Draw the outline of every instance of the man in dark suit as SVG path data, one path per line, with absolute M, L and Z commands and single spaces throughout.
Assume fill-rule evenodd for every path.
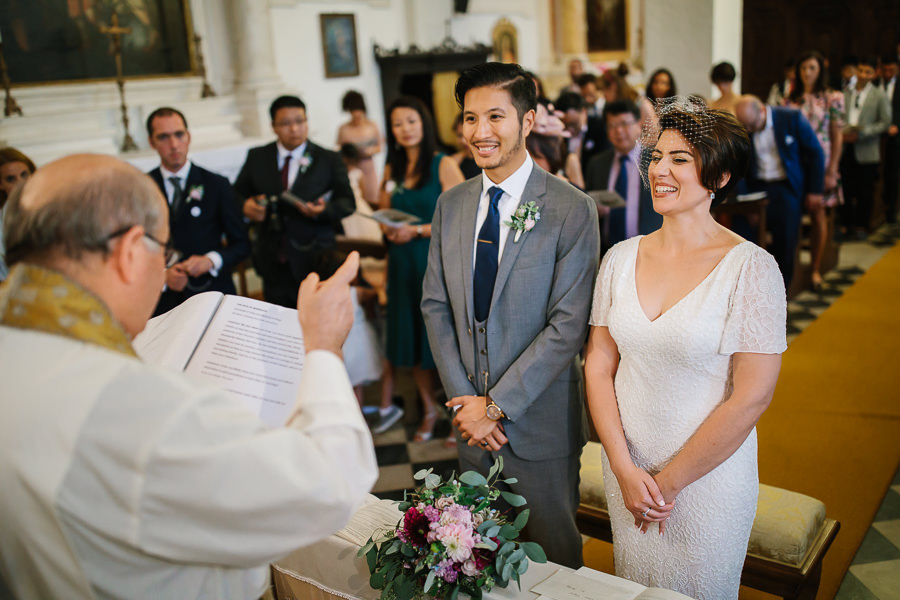
M 898 83 L 900 68 L 900 63 L 895 53 L 889 53 L 882 58 L 883 89 L 891 107 L 891 122 L 888 128 L 885 150 L 884 167 L 884 198 L 887 223 L 897 223 L 897 203 L 900 190 L 900 135 L 900 87 Z
M 152 112 L 147 120 L 149 143 L 159 153 L 161 165 L 149 173 L 168 200 L 171 237 L 174 247 L 181 254 L 181 262 L 166 267 L 166 287 L 157 305 L 155 314 L 161 314 L 173 308 L 191 296 L 206 291 L 218 291 L 229 294 L 237 293 L 232 278 L 232 269 L 251 253 L 248 233 L 235 202 L 231 186 L 227 179 L 191 163 L 187 157 L 191 138 L 184 115 L 174 108 L 164 107 Z
M 605 250 L 625 239 L 641 234 L 645 235 L 658 229 L 662 223 L 662 216 L 654 211 L 650 189 L 643 185 L 640 178 L 641 150 L 637 142 L 641 132 L 640 110 L 632 101 L 618 100 L 606 104 L 604 111 L 606 130 L 612 148 L 592 157 L 584 174 L 586 190 L 597 190 L 614 191 L 626 201 L 626 206 L 611 209 L 604 219 L 602 242 Z
M 296 96 L 281 96 L 270 105 L 270 114 L 277 141 L 250 150 L 234 185 L 245 217 L 251 222 L 253 266 L 263 281 L 263 295 L 266 301 L 294 308 L 300 282 L 314 270 L 320 255 L 336 246 L 336 234 L 343 232 L 340 220 L 355 211 L 355 202 L 345 166 L 339 154 L 325 149 L 309 141 L 305 104 Z M 281 194 L 287 190 L 298 200 L 285 200 Z
M 574 152 L 578 154 L 583 174 L 588 163 L 593 156 L 609 148 L 610 144 L 606 134 L 605 125 L 602 118 L 588 116 L 587 104 L 581 95 L 573 92 L 567 92 L 560 95 L 555 106 L 556 109 L 564 113 L 563 119 L 570 136 L 568 140 L 568 149 L 570 153 Z
M 807 119 L 796 109 L 766 106 L 756 96 L 746 95 L 741 97 L 736 105 L 736 115 L 751 135 L 751 165 L 746 178 L 747 186 L 754 191 L 765 191 L 768 197 L 767 216 L 767 227 L 772 236 L 771 252 L 778 263 L 788 289 L 792 278 L 803 203 L 814 204 L 823 202 L 824 172 L 824 154 L 820 143 Z M 757 240 L 762 245 L 765 240 Z

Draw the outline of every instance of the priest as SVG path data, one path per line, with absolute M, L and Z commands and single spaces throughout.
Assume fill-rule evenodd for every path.
M 339 353 L 353 320 L 349 284 L 358 270 L 358 255 L 352 255 L 335 276 L 322 283 L 313 274 L 301 285 L 297 303 L 306 349 L 305 368 L 294 410 L 284 427 L 268 429 L 240 401 L 182 375 L 141 363 L 129 341 L 144 328 L 163 287 L 170 237 L 165 200 L 152 179 L 112 157 L 78 154 L 47 165 L 11 196 L 5 223 L 10 276 L 0 287 L 0 379 L 3 383 L 0 431 L 0 597 L 33 598 L 258 598 L 268 585 L 268 563 L 343 526 L 374 483 L 377 470 L 370 434 L 359 411 Z

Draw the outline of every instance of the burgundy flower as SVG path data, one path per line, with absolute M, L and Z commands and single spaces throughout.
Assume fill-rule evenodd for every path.
M 428 544 L 426 536 L 429 531 L 430 522 L 425 514 L 419 512 L 417 508 L 412 507 L 404 514 L 403 531 L 403 535 L 413 546 L 424 547 Z
M 483 548 L 475 548 L 473 551 L 473 558 L 475 562 L 475 565 L 479 572 L 482 571 L 495 560 L 497 551 L 495 550 L 490 550 Z M 491 540 L 497 543 L 497 538 L 491 538 Z

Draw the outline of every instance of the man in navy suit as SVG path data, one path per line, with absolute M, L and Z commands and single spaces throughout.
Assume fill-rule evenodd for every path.
M 155 314 L 163 314 L 195 294 L 210 290 L 231 294 L 237 293 L 231 275 L 234 267 L 249 255 L 250 245 L 247 230 L 235 203 L 232 189 L 227 179 L 191 163 L 187 157 L 191 138 L 184 115 L 174 108 L 162 107 L 152 112 L 147 120 L 149 143 L 159 153 L 161 165 L 149 173 L 168 200 L 171 237 L 174 247 L 181 254 L 181 262 L 167 266 L 166 287 L 157 305 Z
M 336 246 L 336 234 L 343 232 L 340 220 L 355 211 L 355 201 L 344 164 L 339 154 L 325 149 L 308 140 L 308 126 L 305 104 L 296 96 L 281 96 L 270 105 L 270 114 L 277 141 L 250 150 L 234 185 L 244 216 L 250 221 L 253 238 L 252 260 L 254 268 L 263 280 L 263 295 L 266 301 L 284 306 L 295 307 L 300 282 L 315 269 L 320 255 Z M 288 190 L 297 200 L 284 200 L 281 194 Z
M 751 165 L 746 178 L 748 187 L 754 191 L 764 191 L 768 194 L 767 227 L 772 236 L 771 252 L 776 259 L 785 281 L 785 286 L 789 287 L 793 274 L 803 201 L 810 207 L 823 202 L 824 170 L 824 155 L 820 144 L 808 120 L 797 109 L 767 106 L 756 96 L 746 95 L 741 97 L 736 105 L 736 115 L 751 135 Z M 762 245 L 765 240 L 757 240 Z
M 617 192 L 626 202 L 626 206 L 614 208 L 605 217 L 603 241 L 603 248 L 607 249 L 619 242 L 637 235 L 645 235 L 658 229 L 662 223 L 662 216 L 654 211 L 649 187 L 642 185 L 640 176 L 641 150 L 637 142 L 641 132 L 640 110 L 633 102 L 626 100 L 616 100 L 605 105 L 604 116 L 608 138 L 613 147 L 593 157 L 589 162 L 584 174 L 586 191 L 603 190 Z

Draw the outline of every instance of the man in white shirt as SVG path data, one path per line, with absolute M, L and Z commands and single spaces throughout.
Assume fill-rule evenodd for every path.
M 581 541 L 574 519 L 578 504 L 578 478 L 581 451 L 586 441 L 580 366 L 576 357 L 584 343 L 599 249 L 598 213 L 592 200 L 573 186 L 537 167 L 525 148 L 525 138 L 534 125 L 536 100 L 534 87 L 523 69 L 516 64 L 485 63 L 463 71 L 456 85 L 456 99 L 463 112 L 463 131 L 483 174 L 449 189 L 439 197 L 432 225 L 428 264 L 423 286 L 422 312 L 438 371 L 455 417 L 461 471 L 476 470 L 486 475 L 497 457 L 503 457 L 505 476 L 519 479 L 509 488 L 525 497 L 532 512 L 524 534 L 544 547 L 549 560 L 575 568 L 582 564 Z
M 296 407 L 284 427 L 269 429 L 239 400 L 171 371 L 141 363 L 129 341 L 144 328 L 163 287 L 169 238 L 166 201 L 150 178 L 112 157 L 79 154 L 46 165 L 11 198 L 6 224 L 10 276 L 0 287 L 0 371 L 5 397 L 0 414 L 0 596 L 22 598 L 251 598 L 260 596 L 268 585 L 268 563 L 343 527 L 378 475 L 371 438 L 358 408 L 339 353 L 353 319 L 349 283 L 357 273 L 358 256 L 354 254 L 334 277 L 320 284 L 315 274 L 303 282 L 297 303 L 306 354 Z
M 161 297 L 154 314 L 165 313 L 193 295 L 207 291 L 216 291 L 234 295 L 236 291 L 232 278 L 232 269 L 250 254 L 250 244 L 246 225 L 235 201 L 233 191 L 227 179 L 192 163 L 188 158 L 191 137 L 184 114 L 174 108 L 163 107 L 152 111 L 147 120 L 148 142 L 159 154 L 161 165 L 148 173 L 153 178 L 168 201 L 169 224 L 174 247 L 180 254 L 178 262 L 168 267 L 166 273 L 166 288 Z
M 856 85 L 844 91 L 847 115 L 843 135 L 844 144 L 840 165 L 845 202 L 839 209 L 840 222 L 845 234 L 858 239 L 867 237 L 870 225 L 874 193 L 874 185 L 878 172 L 878 166 L 881 161 L 881 138 L 891 125 L 891 111 L 889 101 L 883 90 L 872 82 L 875 76 L 876 62 L 874 58 L 862 58 L 856 67 Z

